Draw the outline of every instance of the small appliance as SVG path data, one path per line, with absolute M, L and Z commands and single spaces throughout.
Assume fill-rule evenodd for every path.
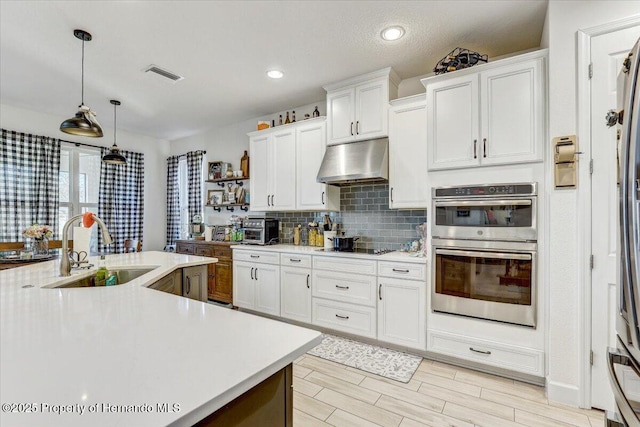
M 243 243 L 245 244 L 268 245 L 279 243 L 279 220 L 272 218 L 259 218 L 251 217 L 243 221 L 244 234 Z

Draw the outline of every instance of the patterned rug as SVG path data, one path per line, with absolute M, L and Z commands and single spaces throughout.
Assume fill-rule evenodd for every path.
M 355 341 L 323 333 L 323 342 L 308 352 L 309 354 L 391 379 L 405 383 L 409 381 L 421 362 L 422 357 Z

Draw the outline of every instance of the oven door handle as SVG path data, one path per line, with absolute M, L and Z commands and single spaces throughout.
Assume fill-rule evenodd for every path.
M 478 206 L 532 206 L 532 200 L 528 199 L 518 199 L 514 200 L 471 200 L 449 201 L 435 201 L 435 207 L 455 207 Z
M 484 252 L 478 251 L 455 250 L 441 249 L 436 249 L 435 251 L 436 255 L 466 256 L 471 257 L 493 258 L 500 259 L 505 259 L 522 260 L 531 261 L 533 256 L 529 254 L 507 253 Z

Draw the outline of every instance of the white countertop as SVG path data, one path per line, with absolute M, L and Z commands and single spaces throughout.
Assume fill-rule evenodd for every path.
M 231 249 L 254 250 L 287 253 L 306 253 L 310 255 L 357 258 L 366 259 L 370 259 L 380 261 L 393 261 L 400 262 L 421 263 L 423 264 L 427 262 L 427 257 L 416 257 L 413 253 L 396 251 L 380 255 L 358 253 L 350 252 L 328 251 L 321 251 L 321 247 L 284 244 L 277 244 L 273 245 L 232 245 Z
M 155 270 L 125 284 L 110 287 L 53 289 L 43 287 L 58 281 L 58 260 L 0 271 L 0 394 L 4 410 L 0 414 L 0 425 L 41 426 L 189 426 L 213 412 L 290 363 L 321 341 L 319 332 L 146 288 L 150 284 L 177 268 L 216 262 L 215 258 L 209 258 L 160 252 L 139 253 L 106 256 L 107 267 L 160 266 Z M 106 412 L 108 405 L 137 405 L 137 412 L 126 411 Z M 157 404 L 179 404 L 179 412 L 158 412 Z M 6 411 L 6 404 L 21 404 L 22 413 Z M 56 414 L 54 405 L 66 405 L 71 413 Z M 97 257 L 91 257 L 90 261 L 97 265 Z M 85 272 L 66 280 L 74 280 Z M 84 407 L 84 414 L 77 412 Z

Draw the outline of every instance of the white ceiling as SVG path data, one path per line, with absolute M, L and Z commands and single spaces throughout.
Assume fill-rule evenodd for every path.
M 403 79 L 431 72 L 436 62 L 458 45 L 494 57 L 539 46 L 547 5 L 547 0 L 507 1 L 449 1 L 28 1 L 0 1 L 0 102 L 60 116 L 61 121 L 73 116 L 80 102 L 81 42 L 73 36 L 73 28 L 88 30 L 94 38 L 85 44 L 85 103 L 95 110 L 104 126 L 113 121 L 110 99 L 119 99 L 122 103 L 118 110 L 118 128 L 163 139 L 174 140 L 220 126 L 310 103 L 325 97 L 322 85 L 389 66 L 393 67 Z M 172 84 L 141 72 L 152 63 L 184 76 L 185 80 Z M 402 25 L 406 30 L 405 36 L 396 42 L 385 42 L 378 35 L 387 25 Z M 282 80 L 270 80 L 264 73 L 271 68 L 280 68 L 286 73 Z

